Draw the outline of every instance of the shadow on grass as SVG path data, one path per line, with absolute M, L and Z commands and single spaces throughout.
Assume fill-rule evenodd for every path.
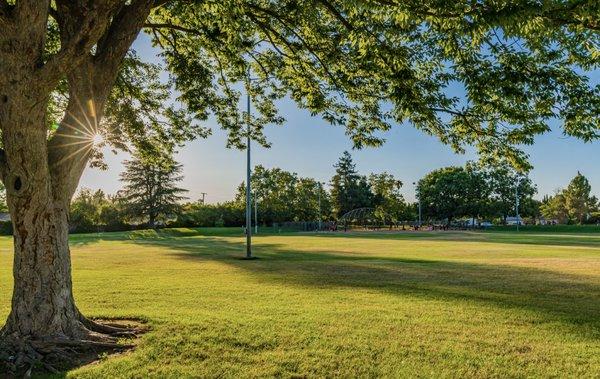
M 218 261 L 260 276 L 261 280 L 267 280 L 288 285 L 342 288 L 373 289 L 394 295 L 445 301 L 465 301 L 505 309 L 518 309 L 535 312 L 535 318 L 542 322 L 558 322 L 567 326 L 570 332 L 587 339 L 598 341 L 600 337 L 600 283 L 589 277 L 534 268 L 421 259 L 381 257 L 331 251 L 300 251 L 278 244 L 257 243 L 253 252 L 261 259 L 253 261 L 243 261 L 238 258 L 244 254 L 244 244 L 216 237 L 204 238 L 139 240 L 133 241 L 148 245 L 161 246 L 182 259 L 197 261 Z
M 568 237 L 575 241 L 560 237 L 561 243 L 549 243 L 547 239 L 527 234 L 517 236 L 492 233 L 474 233 L 464 232 L 373 234 L 356 233 L 342 234 L 309 234 L 320 238 L 330 238 L 330 242 L 323 240 L 321 246 L 330 246 L 317 251 L 305 251 L 282 244 L 266 243 L 256 239 L 254 253 L 260 260 L 242 261 L 245 249 L 242 239 L 223 238 L 220 233 L 208 234 L 194 229 L 160 230 L 73 236 L 71 243 L 75 246 L 106 241 L 125 241 L 129 243 L 164 248 L 166 253 L 191 262 L 213 261 L 233 266 L 267 282 L 289 286 L 341 289 L 367 289 L 392 295 L 452 303 L 463 302 L 490 308 L 491 313 L 496 309 L 523 311 L 528 322 L 558 326 L 562 332 L 593 343 L 600 341 L 600 283 L 597 278 L 556 272 L 544 269 L 430 259 L 361 255 L 360 248 L 350 254 L 335 251 L 335 238 L 357 238 L 453 241 L 457 243 L 480 242 L 520 244 L 583 246 L 600 247 L 600 238 L 581 245 L 579 236 Z M 227 237 L 241 237 L 238 229 L 235 233 L 228 233 Z M 55 378 L 65 378 L 67 373 L 60 373 Z
M 470 231 L 423 231 L 419 232 L 405 231 L 382 231 L 378 232 L 364 231 L 354 231 L 356 232 L 314 233 L 310 235 L 323 238 L 359 238 L 374 239 L 440 241 L 467 243 L 469 242 L 484 243 L 520 244 L 529 245 L 562 246 L 600 248 L 600 234 L 559 234 L 527 232 L 512 233 L 506 232 Z
M 600 233 L 563 233 L 559 234 L 551 233 L 524 232 L 466 231 L 423 231 L 419 232 L 409 231 L 389 231 L 385 230 L 379 231 L 328 232 L 316 233 L 312 232 L 300 233 L 296 232 L 278 233 L 272 229 L 262 231 L 261 236 L 307 236 L 330 239 L 343 238 L 394 240 L 441 241 L 464 243 L 491 243 L 523 245 L 558 246 L 564 246 L 596 248 L 600 249 Z M 170 240 L 177 237 L 242 237 L 241 229 L 237 228 L 174 228 L 173 229 L 147 230 L 84 234 L 77 234 L 71 235 L 70 240 L 72 246 L 81 246 L 106 241 L 131 241 Z

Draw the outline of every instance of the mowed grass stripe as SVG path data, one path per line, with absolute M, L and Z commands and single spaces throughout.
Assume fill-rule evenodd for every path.
M 79 307 L 88 315 L 100 317 L 138 317 L 147 320 L 154 330 L 144 336 L 137 351 L 70 372 L 66 376 L 87 378 L 176 377 L 354 376 L 371 377 L 501 377 L 546 376 L 597 377 L 600 371 L 600 238 L 570 234 L 560 237 L 529 233 L 482 233 L 322 234 L 271 234 L 254 237 L 256 261 L 241 261 L 245 248 L 238 230 L 184 230 L 152 231 L 76 236 L 72 237 L 74 288 Z M 0 317 L 4 318 L 9 311 L 12 257 L 9 239 L 0 239 Z

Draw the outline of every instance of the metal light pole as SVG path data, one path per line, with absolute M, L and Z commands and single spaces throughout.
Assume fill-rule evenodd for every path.
M 421 200 L 419 195 L 418 200 L 418 226 L 420 227 L 422 223 L 422 213 Z M 413 184 L 414 185 L 416 186 L 416 184 L 414 181 Z
M 321 198 L 322 186 L 321 182 L 318 182 L 318 231 L 321 231 L 322 226 L 321 205 Z
M 519 194 L 518 190 L 519 190 L 520 179 L 518 176 L 517 178 L 515 190 L 515 201 L 516 213 L 516 217 L 517 229 L 516 227 L 517 233 L 519 230 L 520 223 L 519 208 Z
M 251 147 L 250 124 L 250 104 L 251 106 L 250 95 L 247 91 L 247 167 L 246 190 L 246 258 L 248 259 L 252 258 L 251 237 L 252 232 L 251 227 Z
M 258 234 L 258 225 L 257 212 L 257 208 L 258 198 L 255 192 L 254 201 L 254 212 L 255 230 L 255 234 Z

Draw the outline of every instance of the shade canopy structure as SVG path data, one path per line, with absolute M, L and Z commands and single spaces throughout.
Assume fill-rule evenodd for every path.
M 397 225 L 398 221 L 383 209 L 379 208 L 361 207 L 362 208 L 357 208 L 350 211 L 341 216 L 338 223 L 346 227 L 357 227 L 367 229 L 374 229 L 384 227 L 392 227 Z

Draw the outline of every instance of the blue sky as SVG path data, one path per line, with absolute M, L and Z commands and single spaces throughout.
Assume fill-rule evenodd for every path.
M 273 146 L 268 149 L 253 145 L 253 164 L 261 164 L 267 167 L 278 167 L 323 181 L 328 181 L 334 172 L 333 165 L 344 150 L 351 150 L 352 145 L 341 127 L 333 127 L 318 117 L 311 117 L 309 113 L 296 107 L 292 101 L 284 101 L 281 105 L 280 112 L 288 121 L 282 126 L 267 127 L 265 134 Z M 450 165 L 460 165 L 477 158 L 472 152 L 462 155 L 457 154 L 437 140 L 407 125 L 398 125 L 385 134 L 387 141 L 382 147 L 351 151 L 360 173 L 388 171 L 404 182 L 403 191 L 408 200 L 414 200 L 414 182 L 431 170 Z M 185 178 L 181 186 L 189 190 L 188 196 L 192 201 L 200 198 L 202 192 L 207 192 L 206 201 L 211 202 L 225 201 L 232 198 L 237 186 L 245 178 L 245 152 L 226 148 L 226 136 L 213 121 L 209 120 L 207 124 L 213 128 L 213 135 L 205 139 L 190 142 L 178 152 L 177 159 L 183 164 Z M 538 137 L 534 145 L 525 149 L 530 155 L 534 168 L 530 175 L 538 187 L 538 197 L 553 193 L 555 189 L 566 186 L 570 179 L 579 171 L 589 178 L 594 194 L 600 194 L 600 142 L 588 143 L 562 136 L 557 125 L 554 132 Z M 80 186 L 113 193 L 120 189 L 119 174 L 123 168 L 121 161 L 128 156 L 123 153 L 115 155 L 108 150 L 105 155 L 109 168 L 106 172 L 88 167 L 82 178 Z M 145 36 L 140 36 L 134 45 L 134 49 L 147 60 L 157 62 L 156 53 Z

